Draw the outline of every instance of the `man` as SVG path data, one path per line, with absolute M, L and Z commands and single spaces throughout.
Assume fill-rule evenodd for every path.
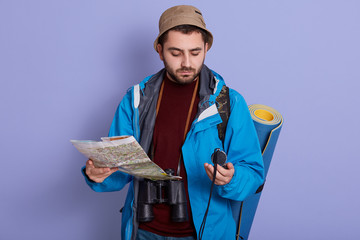
M 212 198 L 202 239 L 235 239 L 235 222 L 232 216 L 230 200 L 240 201 L 254 193 L 263 181 L 263 164 L 256 132 L 246 104 L 241 95 L 234 90 L 229 89 L 230 111 L 224 140 L 220 140 L 217 125 L 222 122 L 217 107 L 216 99 L 225 83 L 221 76 L 204 65 L 206 53 L 212 46 L 213 36 L 207 29 L 200 10 L 192 6 L 181 5 L 170 8 L 163 13 L 159 22 L 159 34 L 153 45 L 166 67 L 154 75 L 148 77 L 128 91 L 117 110 L 108 136 L 133 135 L 155 163 L 164 169 L 174 169 L 175 174 L 182 177 L 186 189 L 188 220 L 184 222 L 172 222 L 171 217 L 171 207 L 167 204 L 153 204 L 154 219 L 149 222 L 139 222 L 137 214 L 140 179 L 118 171 L 114 168 L 96 168 L 90 159 L 83 170 L 86 181 L 93 190 L 101 192 L 121 190 L 126 184 L 130 182 L 127 198 L 122 213 L 122 239 L 197 239 L 207 206 L 214 169 L 211 163 L 211 156 L 215 149 L 222 149 L 227 155 L 227 162 L 225 167 L 218 166 Z

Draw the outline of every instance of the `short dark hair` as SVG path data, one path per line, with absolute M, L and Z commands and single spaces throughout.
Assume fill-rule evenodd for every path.
M 162 47 L 163 45 L 163 43 L 167 40 L 168 34 L 168 32 L 172 30 L 181 32 L 185 34 L 189 34 L 193 32 L 197 32 L 201 33 L 204 43 L 208 43 L 208 33 L 204 30 L 196 26 L 190 25 L 178 25 L 180 26 L 176 26 L 170 29 L 165 32 L 159 37 L 158 42 Z

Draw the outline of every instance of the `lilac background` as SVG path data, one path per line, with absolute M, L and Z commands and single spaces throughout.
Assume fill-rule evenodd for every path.
M 0 239 L 8 240 L 17 239 L 120 239 L 120 210 L 127 191 L 100 194 L 89 190 L 79 170 L 86 160 L 70 143 L 69 139 L 97 139 L 107 134 L 114 112 L 127 88 L 163 67 L 151 45 L 157 34 L 158 17 L 167 7 L 182 3 L 195 5 L 202 10 L 208 26 L 214 35 L 214 45 L 207 55 L 206 64 L 224 76 L 228 84 L 243 94 L 249 104 L 259 103 L 271 106 L 283 114 L 285 120 L 250 236 L 251 240 L 274 239 L 360 239 L 359 218 L 359 132 L 360 26 L 359 1 L 343 0 L 259 1 L 177 1 L 155 0 L 150 1 L 90 0 L 55 1 L 45 0 L 0 0 L 0 112 L 1 116 Z

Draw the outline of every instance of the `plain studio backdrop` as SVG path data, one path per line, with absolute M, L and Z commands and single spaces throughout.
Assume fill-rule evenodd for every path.
M 147 0 L 122 1 L 118 0 L 31 0 L 0 0 L 0 130 L 1 136 L 0 213 L 0 240 L 25 239 L 68 239 L 81 240 L 120 239 L 121 215 L 118 211 L 123 205 L 127 190 L 111 193 L 94 193 L 85 183 L 80 171 L 86 160 L 70 143 L 70 139 L 99 139 L 107 134 L 116 108 L 128 88 L 163 67 L 152 45 L 157 33 L 159 15 L 168 7 L 179 4 L 191 4 L 200 8 L 214 37 L 214 45 L 207 55 L 206 64 L 223 76 L 227 84 L 241 93 L 249 104 L 265 104 L 278 110 L 285 120 L 272 161 L 266 183 L 250 235 L 250 240 L 345 239 L 360 239 L 359 216 L 359 137 L 360 23 L 360 2 L 355 0 L 299 0 L 215 1 L 205 0 L 191 1 Z

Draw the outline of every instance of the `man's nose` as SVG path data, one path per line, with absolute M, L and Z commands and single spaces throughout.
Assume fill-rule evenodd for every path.
M 191 66 L 190 62 L 190 58 L 189 54 L 184 54 L 182 60 L 181 66 L 184 67 L 189 67 Z

